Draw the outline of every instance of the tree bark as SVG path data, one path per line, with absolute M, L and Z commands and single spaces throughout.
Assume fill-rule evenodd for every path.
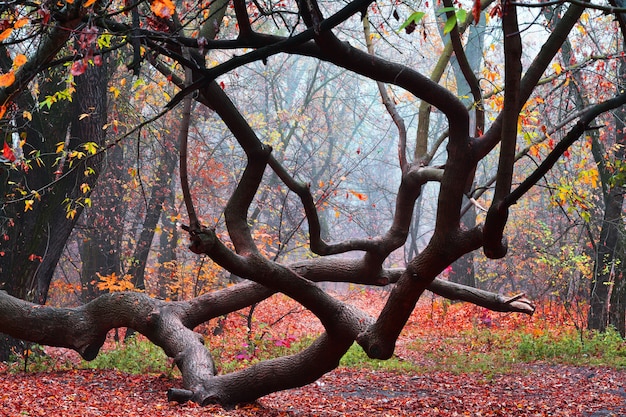
M 614 173 L 609 171 L 599 151 L 600 144 L 596 142 L 594 155 L 600 171 L 604 201 L 604 212 L 601 225 L 600 237 L 596 247 L 596 253 L 594 265 L 594 272 L 590 294 L 588 328 L 603 331 L 610 325 L 614 326 L 622 336 L 626 335 L 626 331 L 624 315 L 626 306 L 623 271 L 620 261 L 624 256 L 625 243 L 624 236 L 623 206 L 624 202 L 624 184 L 614 181 Z M 626 105 L 615 112 L 614 118 L 615 124 L 615 139 L 616 149 L 614 157 L 615 161 L 623 161 L 626 157 Z M 619 69 L 621 84 L 618 88 L 621 93 L 626 87 L 626 61 L 622 58 Z

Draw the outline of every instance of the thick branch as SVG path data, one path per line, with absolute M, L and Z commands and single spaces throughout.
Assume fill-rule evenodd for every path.
M 441 271 L 461 256 L 466 253 L 479 248 L 482 244 L 483 233 L 482 228 L 478 227 L 465 232 L 459 232 L 443 237 L 436 233 L 423 251 L 411 261 L 395 286 L 377 320 L 366 332 L 360 335 L 357 340 L 370 357 L 382 359 L 390 358 L 395 348 L 396 341 L 412 312 L 419 298 Z
M 511 187 L 515 157 L 515 153 L 519 112 L 521 108 L 519 95 L 522 66 L 521 62 L 522 46 L 517 17 L 516 7 L 508 4 L 504 13 L 503 20 L 505 63 L 505 87 L 504 108 L 502 112 L 502 124 L 501 141 L 497 176 L 494 199 L 486 218 L 484 230 L 485 235 L 484 248 L 485 255 L 490 258 L 501 258 L 507 253 L 507 246 L 503 239 L 503 233 L 508 217 L 508 208 L 502 204 L 503 199 L 509 194 Z

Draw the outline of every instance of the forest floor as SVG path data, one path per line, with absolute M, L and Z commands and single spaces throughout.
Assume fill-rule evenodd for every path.
M 534 364 L 522 365 L 508 373 L 487 378 L 480 374 L 466 374 L 458 375 L 445 372 L 431 372 L 419 375 L 341 368 L 328 374 L 316 382 L 301 388 L 272 394 L 250 404 L 230 411 L 214 406 L 202 407 L 190 403 L 181 405 L 167 402 L 165 393 L 171 386 L 180 386 L 180 380 L 154 375 L 132 375 L 112 370 L 76 370 L 39 373 L 2 374 L 0 406 L 0 416 L 129 416 L 175 416 L 182 417 L 193 416 L 266 417 L 285 416 L 311 417 L 352 416 L 588 416 L 626 416 L 626 372 L 605 368 Z
M 394 358 L 388 362 L 368 361 L 360 348 L 352 349 L 345 356 L 340 367 L 307 386 L 268 395 L 251 404 L 228 410 L 215 406 L 168 403 L 166 393 L 169 388 L 181 388 L 181 380 L 161 350 L 146 342 L 122 345 L 109 341 L 100 357 L 128 348 L 136 355 L 123 360 L 117 357 L 115 364 L 145 361 L 149 364 L 134 374 L 113 369 L 87 369 L 74 352 L 60 349 L 46 349 L 45 357 L 55 359 L 42 368 L 33 358 L 26 373 L 20 364 L 0 364 L 0 416 L 53 416 L 57 417 L 126 416 L 223 416 L 238 417 L 277 416 L 320 417 L 343 416 L 569 416 L 593 417 L 626 416 L 626 343 L 617 334 L 587 335 L 578 331 L 586 318 L 557 305 L 541 304 L 533 317 L 514 314 L 498 314 L 465 304 L 452 304 L 437 298 L 420 301 L 398 342 Z M 204 329 L 197 329 L 205 334 L 221 372 L 227 372 L 269 355 L 289 353 L 283 349 L 300 349 L 299 342 L 306 343 L 321 329 L 313 318 L 285 297 L 277 296 L 259 305 L 254 313 L 253 329 L 248 333 L 246 311 L 230 315 L 221 323 L 213 319 Z M 384 294 L 361 291 L 349 294 L 350 302 L 375 315 L 384 301 Z M 147 371 L 154 362 L 161 362 L 157 370 Z M 154 356 L 155 350 L 163 359 Z

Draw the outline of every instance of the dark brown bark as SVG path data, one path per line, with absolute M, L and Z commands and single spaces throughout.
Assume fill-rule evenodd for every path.
M 623 206 L 624 202 L 624 184 L 613 181 L 614 172 L 610 171 L 605 162 L 600 150 L 601 145 L 598 141 L 595 145 L 594 156 L 599 167 L 603 193 L 604 209 L 599 240 L 595 245 L 596 251 L 594 263 L 594 271 L 590 294 L 590 306 L 588 320 L 588 328 L 605 331 L 609 325 L 614 326 L 623 337 L 626 333 L 625 318 L 626 296 L 622 262 L 626 245 L 624 234 Z M 626 157 L 626 107 L 621 107 L 614 114 L 616 151 L 614 157 L 615 161 L 623 161 Z M 622 59 L 619 70 L 621 74 L 619 91 L 623 92 L 626 85 L 626 62 Z

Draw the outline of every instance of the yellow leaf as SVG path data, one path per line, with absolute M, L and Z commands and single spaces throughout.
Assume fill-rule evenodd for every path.
M 57 144 L 56 151 L 54 152 L 58 153 L 62 152 L 64 149 L 65 144 L 64 142 L 60 142 L 58 143 Z
M 22 54 L 18 54 L 15 58 L 13 62 L 13 68 L 18 68 L 25 64 L 27 62 L 27 58 L 26 56 Z
M 96 143 L 92 142 L 87 142 L 81 146 L 90 154 L 92 155 L 96 154 L 98 149 L 98 145 Z
M 24 110 L 26 111 L 23 111 L 23 118 L 27 120 L 32 121 L 32 114 L 28 111 Z
M 562 67 L 561 67 L 560 63 L 556 62 L 552 64 L 552 67 L 557 75 L 560 75 L 562 71 Z
M 24 211 L 32 210 L 32 205 L 34 204 L 34 200 L 28 199 L 30 200 L 25 200 L 25 207 Z
M 13 30 L 13 28 L 7 28 L 1 33 L 0 34 L 0 41 L 3 41 L 8 38 L 11 34 Z
M 111 86 L 108 90 L 114 94 L 114 98 L 117 98 L 119 96 L 120 92 L 120 90 L 114 86 Z
M 580 21 L 584 23 L 588 23 L 589 15 L 589 13 L 585 12 L 583 13 L 582 13 L 580 17 Z

